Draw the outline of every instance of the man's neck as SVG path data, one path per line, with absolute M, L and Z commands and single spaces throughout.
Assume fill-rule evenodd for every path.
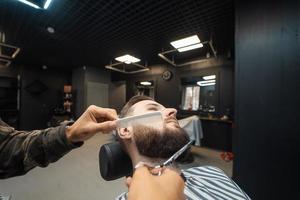
M 144 156 L 140 154 L 135 146 L 130 146 L 132 147 L 128 148 L 128 153 L 132 161 L 132 164 L 134 168 L 138 163 L 143 162 L 149 164 L 151 166 L 155 166 L 159 164 L 160 164 L 165 161 L 165 159 L 157 158 L 152 158 L 145 156 Z
M 150 166 L 154 166 L 152 167 L 159 165 L 165 161 L 165 159 L 157 158 L 151 158 L 144 156 L 143 156 L 139 154 L 140 155 L 136 155 L 133 159 L 132 157 L 132 163 L 134 167 L 138 164 L 142 162 L 148 164 Z

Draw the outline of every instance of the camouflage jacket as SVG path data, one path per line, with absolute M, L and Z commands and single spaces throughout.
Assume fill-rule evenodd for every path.
M 0 179 L 26 174 L 30 170 L 37 166 L 46 167 L 50 163 L 56 161 L 71 150 L 82 145 L 82 143 L 73 144 L 68 142 L 65 134 L 65 125 L 60 126 L 43 130 L 25 131 L 18 131 L 13 128 L 9 126 L 0 119 Z

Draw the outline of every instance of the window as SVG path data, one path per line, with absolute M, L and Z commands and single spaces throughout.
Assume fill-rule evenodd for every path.
M 186 86 L 183 88 L 182 105 L 182 109 L 185 110 L 198 110 L 199 108 L 199 103 L 200 87 L 198 86 Z

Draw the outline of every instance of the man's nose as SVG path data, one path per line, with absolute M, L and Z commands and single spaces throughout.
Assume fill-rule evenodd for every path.
M 167 108 L 163 110 L 163 115 L 165 118 L 170 117 L 176 117 L 177 111 L 176 109 L 172 108 Z

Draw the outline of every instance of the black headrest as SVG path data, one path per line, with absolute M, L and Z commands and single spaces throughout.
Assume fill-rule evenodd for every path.
M 129 156 L 123 150 L 119 142 L 114 142 L 112 143 L 104 144 L 100 149 L 99 155 L 99 159 L 100 173 L 103 179 L 107 181 L 114 180 L 125 176 L 129 176 L 132 175 L 133 169 L 131 160 Z
M 123 177 L 127 176 L 131 176 L 133 172 L 132 162 L 130 158 L 127 153 L 123 150 L 120 143 L 118 142 L 111 142 L 113 143 L 108 143 L 101 146 L 99 154 L 99 159 L 100 173 L 103 179 L 107 181 L 114 180 Z M 177 160 L 182 163 L 188 163 L 193 162 L 193 157 L 188 150 L 180 156 Z

